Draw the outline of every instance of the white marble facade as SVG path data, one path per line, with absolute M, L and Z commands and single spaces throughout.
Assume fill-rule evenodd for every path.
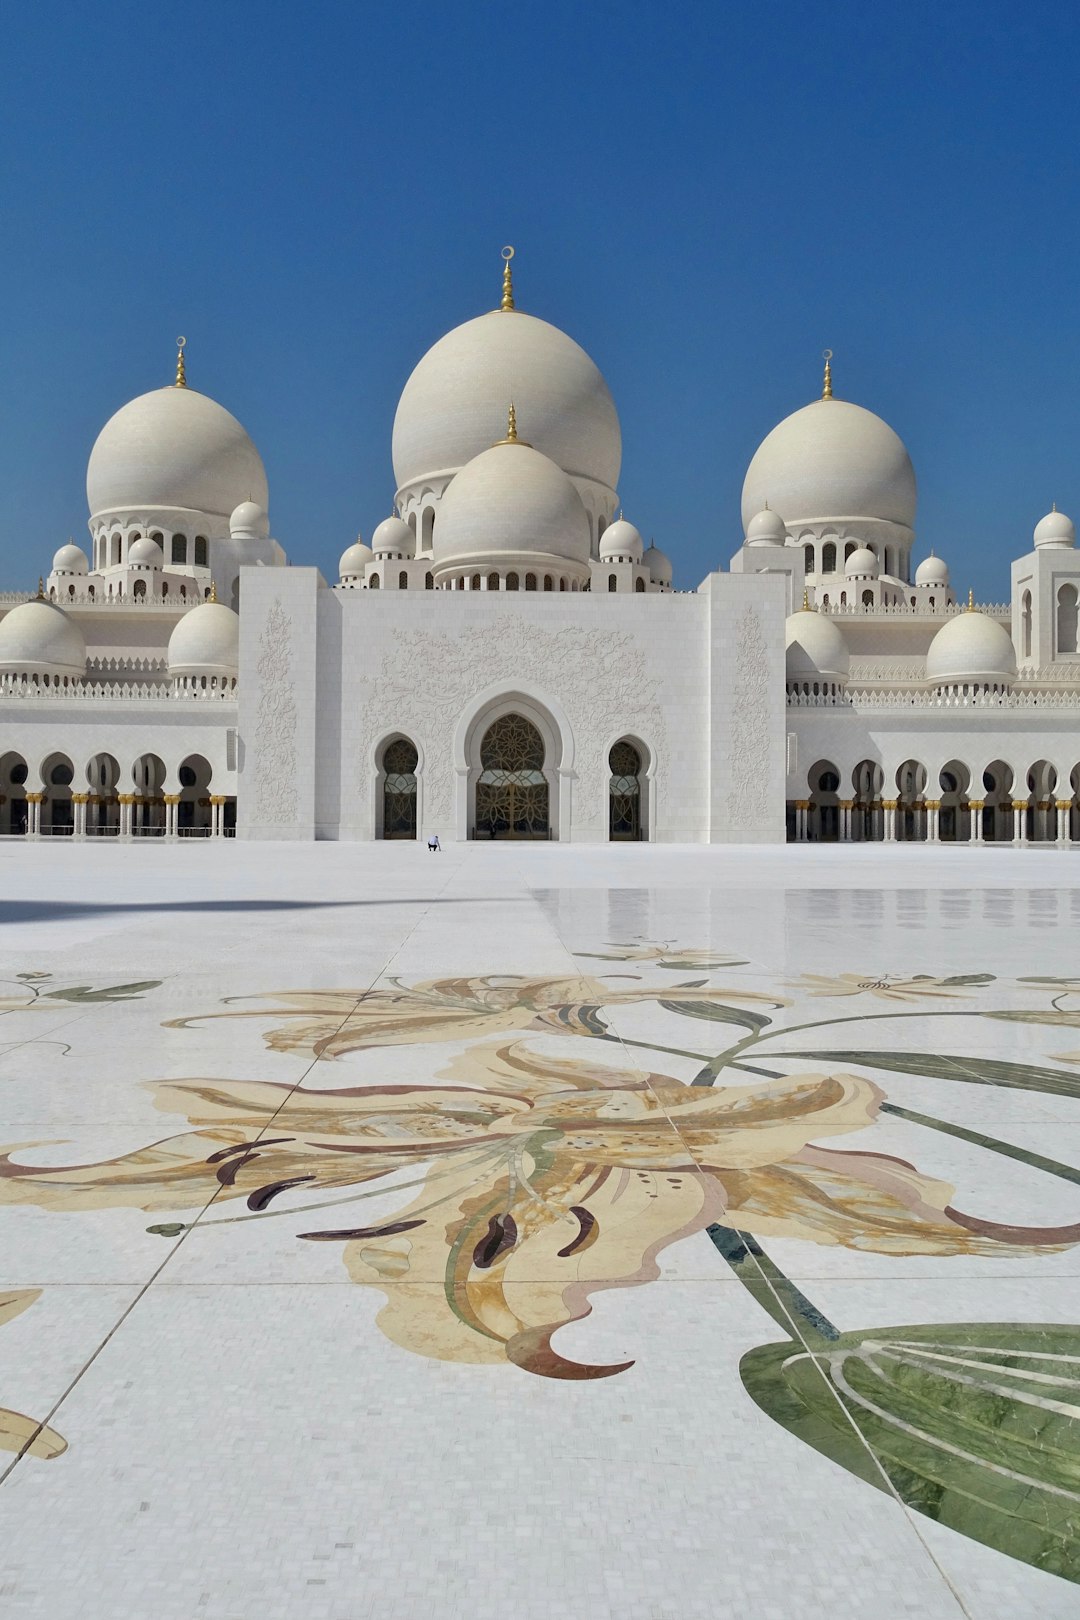
M 599 369 L 569 336 L 516 308 L 507 249 L 500 307 L 455 328 L 424 355 L 404 386 L 393 427 L 393 514 L 343 552 L 333 585 L 315 568 L 292 568 L 270 529 L 268 480 L 255 444 L 230 412 L 188 385 L 182 343 L 174 383 L 134 399 L 109 419 L 91 452 L 87 480 L 91 546 L 61 545 L 36 597 L 0 595 L 0 835 L 189 836 L 351 840 L 525 836 L 575 842 L 1080 841 L 1080 560 L 1070 519 L 1053 508 L 1012 570 L 1010 601 L 978 607 L 958 601 L 946 562 L 932 552 L 915 566 L 915 471 L 900 437 L 874 413 L 834 397 L 829 360 L 822 393 L 767 434 L 745 475 L 741 546 L 694 589 L 674 589 L 672 561 L 621 515 L 619 415 Z M 509 719 L 533 749 L 527 760 L 504 757 Z

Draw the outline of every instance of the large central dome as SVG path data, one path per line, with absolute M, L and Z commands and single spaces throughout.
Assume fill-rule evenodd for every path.
M 903 442 L 884 420 L 859 405 L 833 398 L 822 398 L 788 416 L 768 434 L 753 457 L 744 482 L 742 500 L 744 531 L 753 517 L 767 506 L 782 517 L 789 530 L 801 523 L 833 519 L 875 519 L 914 529 L 917 488 L 912 463 Z
M 105 424 L 92 450 L 87 471 L 87 497 L 91 517 L 133 509 L 164 508 L 189 509 L 227 519 L 240 503 L 249 499 L 265 510 L 269 504 L 266 474 L 257 449 L 240 422 L 212 398 L 184 386 L 170 386 L 149 392 L 127 403 Z
M 621 433 L 613 399 L 598 368 L 579 345 L 553 325 L 522 312 L 501 309 L 475 318 L 452 330 L 425 354 L 406 383 L 394 419 L 392 454 L 399 490 L 428 477 L 452 475 L 491 445 L 501 432 L 512 400 L 530 443 L 572 477 L 591 480 L 614 492 L 621 464 Z

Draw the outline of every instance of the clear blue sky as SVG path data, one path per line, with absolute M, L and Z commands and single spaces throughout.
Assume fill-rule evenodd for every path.
M 273 529 L 294 560 L 333 572 L 340 549 L 390 510 L 390 431 L 397 395 L 415 361 L 448 328 L 498 302 L 500 245 L 514 242 L 519 306 L 560 324 L 589 350 L 608 378 L 622 418 L 625 513 L 674 557 L 677 584 L 690 587 L 738 545 L 740 481 L 755 446 L 776 421 L 817 394 L 822 346 L 835 349 L 836 392 L 882 413 L 909 444 L 920 482 L 919 548 L 948 556 L 957 585 L 993 601 L 1008 596 L 1008 565 L 1053 499 L 1080 520 L 1080 334 L 1078 330 L 1080 9 L 1073 0 L 729 4 L 431 4 L 70 3 L 5 6 L 0 24 L 4 420 L 0 444 L 0 586 L 30 585 L 69 532 L 85 544 L 84 464 L 99 426 L 129 397 L 172 380 L 174 334 L 188 335 L 189 381 L 231 408 L 255 438 L 269 470 Z

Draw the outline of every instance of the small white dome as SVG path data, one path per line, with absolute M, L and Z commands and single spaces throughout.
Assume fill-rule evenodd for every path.
M 159 569 L 164 567 L 164 556 L 161 546 L 155 541 L 146 536 L 134 541 L 130 547 L 127 560 L 132 564 L 151 567 Z
M 927 652 L 926 677 L 929 684 L 981 683 L 1000 684 L 1010 682 L 1017 675 L 1017 661 L 1012 639 L 1002 624 L 980 612 L 970 610 L 954 616 L 936 633 Z
M 611 560 L 618 557 L 628 557 L 634 562 L 641 562 L 644 552 L 644 545 L 641 535 L 634 525 L 620 518 L 608 526 L 601 537 L 599 545 L 599 557 L 603 560 Z
M 914 583 L 918 586 L 949 586 L 949 570 L 944 559 L 932 555 L 920 562 L 916 570 Z
M 805 608 L 787 618 L 785 627 L 786 671 L 788 680 L 819 679 L 841 682 L 847 681 L 850 665 L 850 654 L 842 633 L 827 615 Z
M 615 490 L 621 462 L 621 435 L 614 403 L 601 373 L 583 349 L 555 326 L 522 312 L 497 310 L 470 320 L 445 335 L 421 358 L 402 391 L 393 426 L 392 457 L 399 489 L 425 477 L 455 473 L 490 446 L 505 421 L 508 402 L 513 399 L 530 443 L 572 476 L 588 479 Z
M 207 396 L 187 387 L 165 387 L 140 396 L 121 408 L 104 426 L 91 452 L 87 473 L 87 496 L 91 517 L 129 509 L 166 508 L 188 509 L 225 518 L 242 500 L 251 499 L 264 509 L 268 506 L 267 480 L 260 456 L 244 428 L 226 409 Z
M 1034 544 L 1037 548 L 1048 547 L 1059 549 L 1071 548 L 1075 546 L 1075 527 L 1071 519 L 1065 514 L 1054 509 L 1040 520 L 1034 531 Z
M 359 538 L 343 552 L 339 561 L 339 579 L 344 580 L 362 577 L 373 556 L 372 550 Z
M 77 624 L 55 605 L 42 599 L 34 599 L 12 609 L 0 622 L 0 672 L 11 673 L 44 674 L 80 678 L 85 675 L 87 655 L 85 641 Z
M 589 519 L 577 489 L 567 474 L 548 457 L 525 443 L 515 441 L 496 444 L 471 460 L 448 486 L 434 530 L 434 559 L 438 566 L 520 560 L 522 566 L 551 559 L 586 565 L 590 555 Z
M 745 530 L 745 544 L 753 546 L 783 546 L 786 542 L 786 526 L 779 514 L 765 507 L 751 518 Z
M 234 539 L 261 539 L 269 537 L 269 519 L 265 509 L 252 500 L 244 500 L 231 513 L 229 521 L 230 537 Z
M 415 553 L 415 537 L 408 523 L 394 515 L 380 522 L 372 536 L 371 549 L 374 554 L 399 554 L 411 559 Z
M 171 675 L 233 677 L 238 671 L 240 619 L 237 613 L 222 603 L 207 601 L 185 613 L 173 629 L 168 646 L 168 667 Z
M 776 426 L 754 454 L 745 478 L 742 497 L 743 526 L 768 503 L 776 505 L 792 529 L 800 523 L 839 518 L 884 520 L 911 529 L 914 525 L 916 498 L 915 474 L 908 452 L 897 434 L 877 415 L 851 402 L 823 398 L 793 413 Z
M 880 572 L 880 565 L 876 555 L 867 548 L 859 548 L 851 554 L 845 563 L 844 568 L 845 578 L 860 578 L 864 577 L 877 578 Z
M 643 563 L 648 569 L 653 583 L 666 587 L 670 587 L 673 579 L 673 572 L 670 560 L 665 553 L 651 542 L 643 557 Z
M 71 541 L 57 549 L 52 562 L 52 572 L 79 575 L 86 575 L 88 571 L 88 559 L 83 550 Z

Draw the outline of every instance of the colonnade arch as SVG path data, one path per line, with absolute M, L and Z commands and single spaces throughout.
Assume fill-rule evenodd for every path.
M 73 751 L 69 742 L 42 755 L 27 756 L 25 749 L 0 750 L 0 836 L 147 837 L 212 837 L 236 835 L 236 793 L 215 792 L 214 767 L 206 754 L 176 752 L 169 764 L 154 750 L 143 751 L 122 761 L 110 750 L 99 750 L 87 757 Z

